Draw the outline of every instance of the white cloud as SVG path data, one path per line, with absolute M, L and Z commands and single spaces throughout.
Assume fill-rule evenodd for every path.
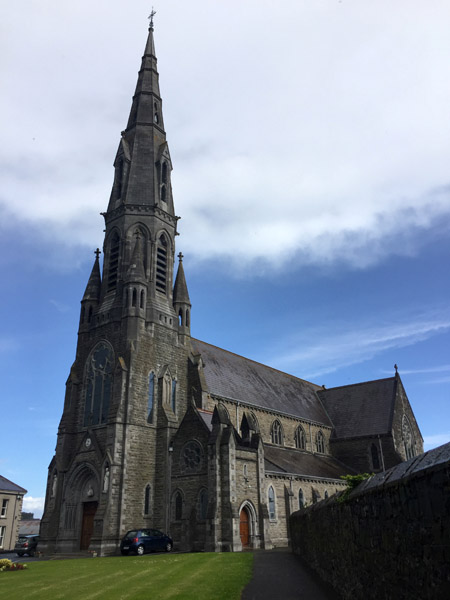
M 298 262 L 313 264 L 342 261 L 358 268 L 375 263 L 391 253 L 416 253 L 417 233 L 437 227 L 450 228 L 449 160 L 450 144 L 448 56 L 450 44 L 447 28 L 450 12 L 449 2 L 435 2 L 431 11 L 428 5 L 403 1 L 320 3 L 286 0 L 278 12 L 268 0 L 209 4 L 199 0 L 189 3 L 167 0 L 158 11 L 155 32 L 167 133 L 174 163 L 174 191 L 184 251 L 197 260 L 224 256 L 244 266 L 257 260 L 276 268 L 296 256 Z M 148 5 L 142 0 L 126 7 L 115 0 L 92 3 L 80 0 L 76 8 L 51 0 L 44 4 L 8 5 L 3 45 L 2 81 L 10 93 L 0 98 L 0 108 L 6 117 L 0 154 L 3 162 L 1 212 L 38 226 L 60 244 L 97 246 L 102 236 L 102 222 L 98 213 L 106 208 L 112 181 L 112 164 L 121 129 L 125 126 L 144 42 Z M 33 64 L 25 78 L 18 76 L 33 55 Z
M 45 497 L 34 497 L 25 495 L 23 501 L 23 511 L 28 512 L 33 512 L 36 519 L 37 518 L 41 518 L 43 512 L 45 501 Z
M 450 330 L 450 314 L 444 312 L 440 314 L 426 314 L 407 318 L 403 317 L 402 321 L 397 320 L 382 325 L 367 323 L 336 324 L 331 331 L 318 328 L 313 331 L 302 332 L 302 339 L 294 338 L 283 340 L 281 345 L 288 348 L 287 352 L 278 354 L 272 359 L 267 362 L 273 366 L 286 369 L 291 372 L 302 372 L 302 377 L 313 378 L 323 374 L 333 372 L 341 368 L 360 363 L 370 359 L 388 349 L 405 347 L 427 339 L 439 333 Z M 306 344 L 304 338 L 308 339 Z

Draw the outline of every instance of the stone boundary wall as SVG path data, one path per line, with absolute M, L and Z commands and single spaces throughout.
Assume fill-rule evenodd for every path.
M 448 600 L 450 596 L 450 443 L 400 464 L 365 481 L 356 488 L 345 502 L 338 502 L 335 496 L 293 514 L 290 519 L 292 549 L 345 599 L 410 600 Z

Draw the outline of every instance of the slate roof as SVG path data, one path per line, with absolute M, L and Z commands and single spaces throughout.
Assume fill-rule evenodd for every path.
M 192 339 L 193 351 L 201 354 L 204 365 L 204 374 L 208 392 L 222 397 L 241 401 L 254 406 L 285 413 L 329 426 L 331 423 L 316 394 L 320 387 L 316 385 L 243 357 L 198 340 Z
M 20 525 L 19 531 L 19 535 L 34 535 L 39 534 L 40 530 L 40 526 L 41 520 L 39 519 L 26 520 L 22 519 Z
M 15 484 L 9 480 L 4 477 L 0 475 L 0 491 L 14 492 L 22 494 L 26 494 L 27 490 Z
M 352 470 L 346 467 L 332 457 L 328 456 L 313 454 L 289 448 L 277 447 L 265 445 L 265 472 L 287 473 L 306 476 L 307 477 L 316 477 L 330 479 L 339 479 L 341 475 L 347 474 Z
M 390 431 L 397 386 L 395 377 L 334 388 L 320 390 L 318 394 L 334 426 L 333 438 L 349 438 L 363 436 L 380 435 L 389 433 Z
M 209 430 L 212 431 L 212 422 L 213 412 L 200 409 L 196 409 L 202 419 L 205 423 Z

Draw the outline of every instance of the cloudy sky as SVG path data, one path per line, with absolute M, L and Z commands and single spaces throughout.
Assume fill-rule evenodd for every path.
M 450 254 L 450 81 L 448 77 L 450 4 L 446 1 L 286 0 L 160 1 L 154 23 L 165 124 L 174 167 L 173 182 L 176 211 L 181 217 L 177 250 L 182 250 L 193 308 L 192 332 L 196 337 L 329 387 L 393 375 L 396 362 L 428 448 L 450 440 L 450 319 L 448 262 Z M 150 5 L 140 0 L 131 3 L 81 0 L 72 5 L 54 0 L 27 1 L 4 6 L 0 41 L 2 138 L 0 168 L 0 266 L 3 284 L 0 342 L 2 435 L 0 473 L 29 490 L 27 506 L 38 514 L 62 408 L 64 385 L 75 351 L 79 304 L 92 264 L 94 248 L 102 245 L 103 223 L 99 213 L 106 209 L 113 177 L 112 165 L 121 130 L 125 127 L 146 37 Z

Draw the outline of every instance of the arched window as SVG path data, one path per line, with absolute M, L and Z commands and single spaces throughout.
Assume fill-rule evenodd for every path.
M 281 424 L 278 420 L 276 420 L 272 423 L 271 430 L 271 440 L 273 444 L 282 445 L 283 445 L 283 432 Z
M 86 377 L 86 398 L 85 405 L 84 426 L 101 424 L 107 421 L 112 385 L 113 353 L 110 347 L 104 343 L 100 343 L 96 347 L 87 360 Z
M 151 492 L 151 488 L 149 484 L 148 484 L 145 489 L 144 506 L 144 514 L 149 516 L 150 512 L 150 506 Z
M 302 489 L 300 488 L 298 492 L 298 501 L 299 509 L 305 508 L 304 507 L 305 504 L 304 499 L 304 494 Z
M 182 518 L 183 503 L 183 499 L 181 494 L 182 493 L 178 491 L 175 496 L 174 505 L 175 510 L 174 511 L 175 520 L 181 520 Z
M 380 469 L 380 459 L 379 450 L 376 445 L 375 443 L 372 443 L 370 448 L 372 463 L 372 467 L 375 471 Z
M 186 316 L 185 321 L 186 321 L 185 323 L 186 327 L 189 327 L 190 325 L 189 320 L 190 318 L 189 311 L 187 308 L 186 312 Z
M 164 184 L 162 184 L 161 187 L 160 197 L 162 202 L 166 202 L 166 185 Z
M 92 319 L 93 310 L 92 306 L 89 306 L 88 315 L 88 323 L 90 323 Z
M 316 452 L 324 454 L 325 452 L 325 441 L 324 436 L 321 430 L 319 430 L 316 435 Z
M 320 493 L 314 488 L 312 488 L 312 500 L 313 504 L 317 503 L 320 499 Z
M 108 285 L 107 287 L 108 291 L 114 290 L 116 286 L 117 282 L 120 248 L 120 240 L 119 236 L 116 231 L 112 237 L 110 244 L 108 266 Z
M 324 493 L 324 498 L 327 499 L 329 498 L 329 495 L 327 490 L 325 490 Z
M 157 125 L 159 123 L 159 119 L 158 106 L 156 102 L 154 102 L 154 121 Z
M 296 428 L 295 435 L 295 444 L 296 448 L 304 450 L 306 447 L 306 437 L 305 432 L 302 426 L 300 425 Z
M 199 496 L 198 505 L 198 516 L 200 520 L 205 520 L 207 517 L 208 498 L 208 494 L 206 489 L 202 489 L 200 492 Z
M 137 292 L 136 288 L 133 288 L 132 293 L 132 307 L 135 307 L 137 302 Z
M 407 461 L 408 460 L 416 455 L 415 446 L 415 442 L 411 426 L 407 417 L 403 414 L 402 423 L 402 434 L 405 451 Z
M 154 397 L 155 389 L 155 375 L 152 371 L 149 375 L 149 384 L 148 397 L 147 420 L 148 423 L 152 423 L 153 421 Z
M 179 310 L 178 319 L 179 325 L 181 326 L 183 325 L 182 318 L 182 311 L 181 309 Z
M 273 520 L 274 519 L 276 518 L 276 514 L 275 495 L 274 489 L 271 485 L 268 490 L 268 500 L 269 518 Z
M 158 241 L 156 263 L 156 287 L 157 291 L 166 294 L 167 276 L 167 260 L 168 246 L 166 237 L 162 234 Z
M 167 175 L 168 171 L 167 167 L 167 163 L 165 161 L 162 163 L 161 178 L 162 184 L 167 184 Z
M 140 308 L 142 309 L 144 308 L 145 298 L 145 294 L 144 290 L 141 290 L 140 295 Z
M 176 383 L 177 383 L 175 379 L 172 380 L 171 399 L 171 406 L 174 413 L 176 412 Z

